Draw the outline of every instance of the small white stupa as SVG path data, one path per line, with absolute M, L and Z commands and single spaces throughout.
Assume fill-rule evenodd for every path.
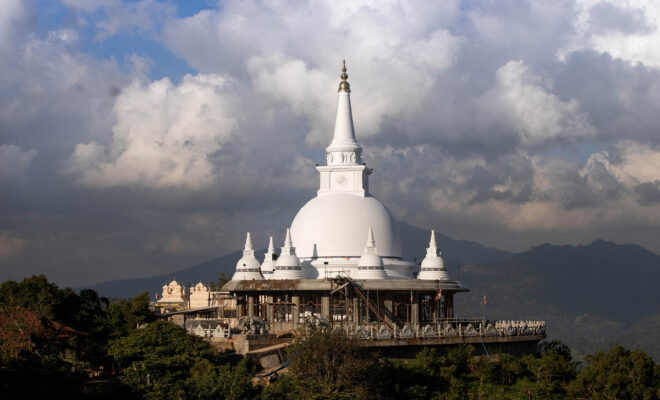
M 373 228 L 370 227 L 368 233 L 367 242 L 363 254 L 360 258 L 357 268 L 352 275 L 353 278 L 358 279 L 386 279 L 386 275 L 384 270 L 383 261 L 378 252 L 375 241 L 373 232 Z
M 263 279 L 260 270 L 260 264 L 255 256 L 250 234 L 248 231 L 246 238 L 245 246 L 243 252 L 243 257 L 236 263 L 236 271 L 231 280 L 259 280 Z
M 305 279 L 301 266 L 300 261 L 296 254 L 295 249 L 292 242 L 290 230 L 291 229 L 287 228 L 284 245 L 281 249 L 281 253 L 275 265 L 275 269 L 271 279 Z
M 275 257 L 276 257 L 274 245 L 273 238 L 274 237 L 270 236 L 269 243 L 267 251 L 264 255 L 264 260 L 261 266 L 261 272 L 265 280 L 266 279 L 272 279 L 272 275 L 274 271 L 275 265 Z
M 421 264 L 421 270 L 418 276 L 418 279 L 427 280 L 448 280 L 449 278 L 446 270 L 444 266 L 444 261 L 440 255 L 441 253 L 438 249 L 434 230 L 432 230 L 429 246 L 427 249 L 427 253 Z

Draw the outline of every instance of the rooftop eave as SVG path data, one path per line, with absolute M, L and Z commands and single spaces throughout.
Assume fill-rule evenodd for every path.
M 283 292 L 290 291 L 331 291 L 331 281 L 324 279 L 278 280 L 272 279 L 270 280 L 251 280 L 231 281 L 224 285 L 222 290 L 232 292 L 264 292 L 279 291 Z M 467 292 L 470 290 L 462 286 L 459 281 L 441 280 L 395 279 L 376 279 L 362 280 L 356 279 L 352 281 L 364 290 L 405 291 L 409 290 L 434 292 L 440 290 L 447 292 Z

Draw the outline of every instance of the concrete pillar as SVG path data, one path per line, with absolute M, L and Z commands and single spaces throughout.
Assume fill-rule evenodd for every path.
M 300 297 L 296 295 L 295 294 L 292 298 L 293 307 L 292 308 L 292 318 L 294 330 L 296 328 L 299 323 L 300 311 Z
M 453 293 L 451 294 L 446 295 L 447 309 L 447 318 L 454 318 L 454 310 L 453 297 Z
M 419 304 L 419 300 L 416 295 L 415 300 L 411 305 L 411 322 L 414 324 L 418 324 L 420 319 L 419 316 L 420 309 Z
M 268 295 L 270 296 L 266 296 L 267 309 L 266 313 L 266 317 L 268 324 L 273 323 L 274 315 L 273 304 L 274 300 L 273 296 Z
M 252 318 L 253 316 L 254 318 L 254 307 L 255 299 L 253 295 L 249 295 L 248 297 L 247 306 L 247 316 Z
M 237 318 L 240 318 L 244 316 L 245 314 L 244 300 L 243 296 L 241 296 L 237 298 L 236 310 L 236 314 Z
M 330 322 L 331 322 L 330 313 L 330 300 L 329 296 L 325 295 L 321 297 L 321 316 L 326 319 Z
M 393 301 L 390 293 L 388 293 L 385 298 L 383 302 L 384 308 L 384 314 L 386 321 L 390 322 L 391 324 L 393 321 Z
M 356 326 L 360 324 L 360 309 L 359 307 L 360 303 L 358 298 L 354 296 L 352 301 L 353 307 L 353 325 Z

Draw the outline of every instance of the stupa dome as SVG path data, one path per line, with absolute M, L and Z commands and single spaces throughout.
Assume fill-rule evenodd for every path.
M 359 257 L 363 254 L 364 244 L 364 233 L 373 228 L 375 239 L 377 243 L 380 256 L 402 258 L 402 243 L 394 220 L 388 209 L 377 199 L 369 195 L 363 197 L 352 194 L 339 192 L 313 198 L 304 206 L 300 210 L 294 219 L 291 228 L 291 234 L 296 240 L 297 256 L 302 259 L 309 259 L 315 257 Z

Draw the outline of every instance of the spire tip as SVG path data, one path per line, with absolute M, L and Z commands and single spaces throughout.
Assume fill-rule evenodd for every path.
M 345 92 L 350 93 L 350 85 L 347 81 L 348 76 L 346 72 L 347 71 L 346 66 L 345 60 L 342 60 L 342 67 L 341 72 L 342 70 L 341 78 L 341 82 L 340 82 L 338 91 L 341 92 Z

